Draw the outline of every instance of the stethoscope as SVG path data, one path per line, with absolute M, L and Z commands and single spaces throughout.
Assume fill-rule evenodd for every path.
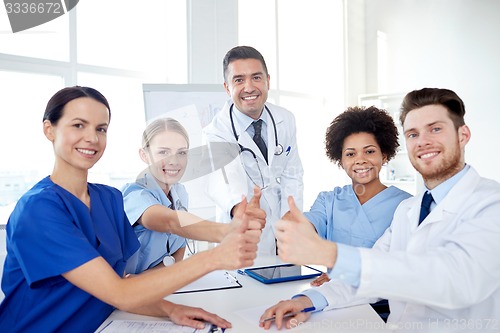
M 166 246 L 167 254 L 164 256 L 163 261 L 164 266 L 170 266 L 172 265 L 176 262 L 175 258 L 171 255 L 171 251 L 169 242 L 169 238 L 167 238 Z M 180 200 L 177 200 L 176 203 L 177 208 L 174 210 L 183 211 L 187 211 L 187 210 L 182 204 Z M 186 245 L 188 249 L 191 254 L 194 254 L 194 252 L 190 247 L 186 238 Z
M 233 112 L 233 108 L 234 104 L 233 103 L 230 107 L 229 112 L 230 119 L 233 133 L 236 140 L 237 141 L 240 148 L 240 154 L 245 151 L 246 151 L 252 154 L 252 156 L 256 159 L 257 157 L 255 153 L 249 148 L 247 148 L 240 144 L 238 141 L 239 138 L 236 131 L 232 114 Z M 282 145 L 278 142 L 278 138 L 276 124 L 274 118 L 266 105 L 264 105 L 264 106 L 268 113 L 270 117 L 273 124 L 274 131 L 275 137 L 275 148 L 274 155 L 280 155 L 283 153 L 284 149 Z
M 168 253 L 164 256 L 163 261 L 164 266 L 169 266 L 173 265 L 176 261 L 175 259 L 170 253 L 169 239 L 167 239 L 166 248 L 167 252 Z

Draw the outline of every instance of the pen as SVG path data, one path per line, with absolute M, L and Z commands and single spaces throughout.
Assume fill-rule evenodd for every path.
M 304 308 L 303 310 L 295 312 L 286 313 L 283 317 L 283 318 L 287 318 L 292 317 L 298 314 L 307 312 L 311 312 L 316 310 L 314 306 L 312 307 Z M 277 317 L 274 316 L 261 320 L 261 324 L 262 323 L 269 321 L 272 321 L 276 319 L 276 318 Z

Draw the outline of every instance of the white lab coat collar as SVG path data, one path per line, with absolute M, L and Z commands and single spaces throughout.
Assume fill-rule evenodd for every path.
M 236 132 L 238 136 L 242 134 L 241 133 L 245 132 L 248 128 L 255 120 L 242 112 L 233 104 L 233 116 Z M 266 128 L 269 126 L 272 126 L 272 121 L 270 124 L 270 119 L 268 119 L 268 115 L 266 110 L 264 109 L 259 118 L 260 119 L 262 119 L 265 124 Z
M 446 196 L 430 213 L 420 226 L 421 229 L 429 224 L 443 221 L 443 215 L 446 214 L 456 215 L 464 205 L 464 201 L 467 200 L 479 183 L 480 177 L 476 170 L 472 167 L 470 167 L 463 177 L 450 190 Z M 420 212 L 420 205 L 412 205 L 407 212 L 410 221 L 415 221 L 415 226 L 417 226 Z M 418 202 L 422 202 L 423 193 L 418 196 L 413 198 L 413 200 L 418 200 Z

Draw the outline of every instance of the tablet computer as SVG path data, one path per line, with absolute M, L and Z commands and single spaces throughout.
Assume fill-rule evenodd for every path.
M 305 279 L 316 277 L 322 274 L 322 271 L 316 269 L 305 265 L 283 264 L 278 265 L 268 266 L 263 267 L 249 268 L 244 270 L 245 273 L 263 283 L 267 284 L 290 281 Z

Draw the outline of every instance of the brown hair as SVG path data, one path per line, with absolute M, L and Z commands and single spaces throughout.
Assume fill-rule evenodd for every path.
M 406 95 L 402 103 L 400 117 L 401 124 L 403 125 L 407 115 L 410 111 L 429 105 L 441 105 L 447 109 L 450 117 L 453 122 L 456 129 L 466 124 L 464 120 L 465 108 L 463 101 L 456 93 L 451 90 L 438 88 L 424 88 L 420 90 L 414 90 Z
M 63 115 L 63 110 L 67 103 L 75 99 L 83 97 L 88 97 L 93 99 L 103 104 L 107 107 L 110 119 L 111 115 L 109 104 L 107 100 L 100 92 L 95 89 L 88 87 L 76 86 L 71 87 L 67 87 L 60 90 L 52 96 L 47 105 L 43 117 L 43 121 L 49 120 L 52 125 L 57 125 L 57 123 Z

